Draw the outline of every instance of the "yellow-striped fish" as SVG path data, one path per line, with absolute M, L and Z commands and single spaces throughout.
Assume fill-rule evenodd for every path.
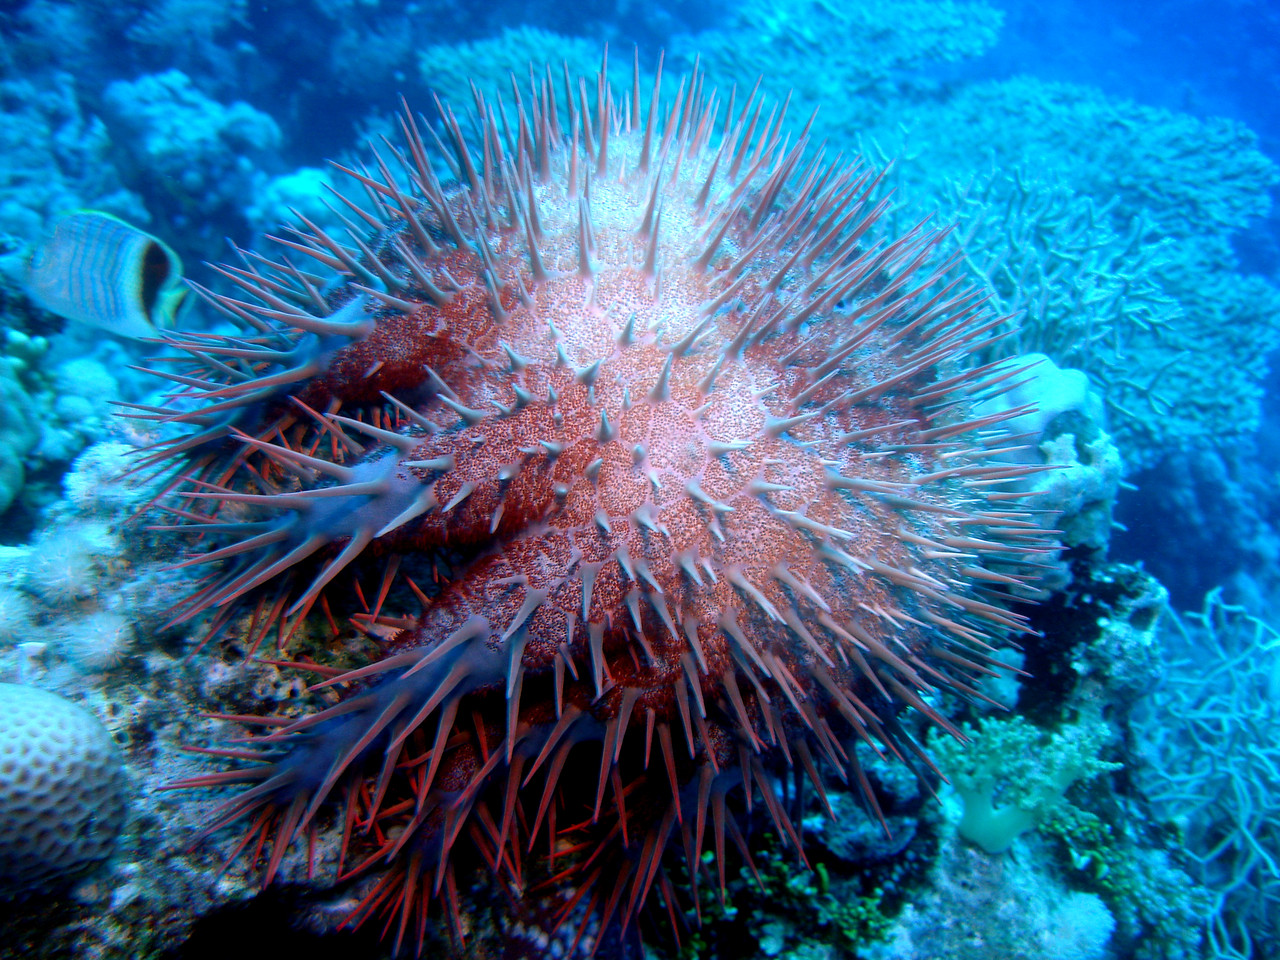
M 160 240 L 105 212 L 81 209 L 58 218 L 36 247 L 27 266 L 26 292 L 39 305 L 70 320 L 96 327 L 124 337 L 138 339 L 157 336 L 159 329 L 171 328 L 189 290 L 182 283 L 182 263 L 176 254 Z

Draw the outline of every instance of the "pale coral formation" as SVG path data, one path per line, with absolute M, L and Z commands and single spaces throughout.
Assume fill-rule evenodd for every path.
M 869 952 L 877 960 L 1068 960 L 1104 960 L 1111 955 L 1108 948 L 1116 921 L 1098 895 L 1066 889 L 1060 880 L 1033 863 L 1025 863 L 948 843 L 939 857 L 933 888 L 906 907 L 891 929 L 886 944 Z
M 934 733 L 929 739 L 936 761 L 962 803 L 962 815 L 956 826 L 960 836 L 991 854 L 1003 853 L 1022 835 L 1055 814 L 1071 785 L 1117 769 L 1121 766 L 1098 758 L 1109 736 L 1107 728 L 1099 722 L 1081 722 L 1052 733 L 1040 730 L 1018 716 L 1007 720 L 988 718 L 960 729 L 969 742 L 962 742 Z
M 735 5 L 725 26 L 690 37 L 678 46 L 687 62 L 696 57 L 726 89 L 733 83 L 744 93 L 760 80 L 765 91 L 780 101 L 791 97 L 792 129 L 799 131 L 815 107 L 822 105 L 818 129 L 846 137 L 871 122 L 883 122 L 885 105 L 934 86 L 924 75 L 924 68 L 978 57 L 996 43 L 1004 12 L 981 0 L 894 0 L 872 3 L 839 3 L 828 0 L 749 0 Z
M 1280 928 L 1280 839 L 1275 774 L 1280 758 L 1280 631 L 1241 607 L 1227 604 L 1216 590 L 1207 597 L 1202 612 L 1170 620 L 1166 631 L 1165 678 L 1134 725 L 1141 739 L 1140 779 L 1158 817 L 1177 825 L 1200 879 L 1215 895 L 1205 929 L 1215 956 L 1267 956 Z
M 1078 195 L 1062 182 L 1047 181 L 1015 170 L 1013 176 L 987 173 L 965 184 L 949 183 L 942 217 L 959 221 L 952 242 L 967 264 L 981 277 L 998 310 L 1008 317 L 1007 329 L 1019 349 L 1047 354 L 1057 364 L 1083 371 L 1106 407 L 1091 414 L 1096 425 L 1110 430 L 1133 462 L 1158 455 L 1160 441 L 1188 432 L 1187 416 L 1178 412 L 1177 393 L 1182 379 L 1169 368 L 1191 366 L 1192 345 L 1185 331 L 1185 307 L 1165 289 L 1163 270 L 1167 268 L 1174 246 L 1139 215 L 1122 235 L 1112 216 L 1117 199 L 1098 205 L 1091 195 Z M 1135 381 L 1132 354 L 1140 350 L 1155 375 Z
M 1108 545 L 1114 523 L 1113 514 L 1123 468 L 1120 452 L 1102 425 L 1104 418 L 1102 401 L 1091 388 L 1089 378 L 1080 370 L 1060 368 L 1045 354 L 1029 353 L 1005 363 L 1012 370 L 1015 364 L 1026 368 L 1017 383 L 999 396 L 979 405 L 980 412 L 1022 411 L 1008 423 L 1008 432 L 1028 438 L 1026 446 L 1005 456 L 1047 468 L 1022 480 L 1021 489 L 1034 492 L 1036 506 L 1051 518 L 1062 548 L 1054 559 L 1044 558 L 1042 576 L 1034 586 L 1039 597 L 1061 589 L 1071 580 L 1068 557 L 1080 551 L 1103 555 Z
M 68 881 L 96 867 L 110 856 L 125 815 L 127 789 L 119 753 L 103 725 L 88 711 L 55 694 L 27 686 L 0 683 L 0 896 L 14 897 Z
M 924 198 L 951 195 L 959 247 L 989 279 L 990 288 L 1008 307 L 1026 307 L 1029 319 L 1022 335 L 1055 359 L 1085 368 L 1103 395 L 1128 467 L 1150 466 L 1173 449 L 1238 443 L 1258 428 L 1266 355 L 1280 340 L 1280 294 L 1265 279 L 1241 275 L 1230 237 L 1270 211 L 1270 190 L 1279 177 L 1274 162 L 1258 149 L 1256 136 L 1241 124 L 1224 119 L 1202 119 L 1110 98 L 1093 89 L 1023 77 L 958 87 L 953 95 L 910 105 L 895 123 L 860 134 L 901 160 L 898 184 L 917 198 L 916 210 L 928 212 Z M 1020 172 L 1035 169 L 1035 182 Z
M 125 190 L 112 158 L 113 143 L 103 122 L 83 108 L 75 79 L 70 73 L 57 72 L 44 84 L 16 78 L 0 79 L 0 157 L 5 158 L 0 175 L 0 232 L 12 234 L 29 241 L 37 238 L 46 219 L 59 212 L 78 207 L 93 206 L 145 224 L 148 217 L 137 194 Z
M 117 80 L 103 91 L 105 112 L 116 140 L 127 153 L 127 177 L 145 198 L 150 208 L 168 217 L 194 218 L 204 222 L 238 218 L 245 199 L 254 193 L 266 176 L 260 165 L 275 156 L 282 133 L 272 117 L 240 100 L 224 105 L 207 96 L 182 71 L 172 70 L 146 75 L 132 81 Z
M 526 79 L 530 63 L 565 63 L 570 77 L 589 76 L 599 69 L 601 62 L 601 48 L 596 42 L 579 37 L 568 37 L 530 26 L 503 29 L 496 37 L 468 42 L 427 47 L 419 54 L 419 67 L 422 77 L 434 94 L 462 115 L 474 103 L 470 85 L 476 79 L 485 95 L 509 94 L 509 76 Z M 630 81 L 630 51 L 615 51 L 610 79 L 625 86 Z
M 51 625 L 47 632 L 56 638 L 71 660 L 86 671 L 111 670 L 121 665 L 134 639 L 132 623 L 120 613 L 109 611 L 96 611 L 65 623 Z

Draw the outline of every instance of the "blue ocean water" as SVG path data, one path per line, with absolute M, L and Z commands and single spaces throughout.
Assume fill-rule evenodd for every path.
M 751 868 L 730 842 L 726 882 L 707 853 L 702 885 L 686 898 L 688 822 L 672 825 L 663 877 L 634 926 L 604 928 L 581 873 L 561 882 L 526 849 L 485 867 L 507 835 L 500 804 L 467 819 L 472 871 L 457 890 L 430 897 L 431 917 L 405 950 L 457 951 L 462 930 L 476 955 L 933 958 L 1280 957 L 1280 354 L 1280 8 L 1261 0 L 1148 2 L 971 0 L 458 3 L 433 0 L 123 0 L 119 3 L 12 0 L 0 15 L 0 682 L 39 685 L 90 709 L 117 743 L 132 810 L 113 853 L 26 897 L 22 842 L 0 846 L 0 956 L 109 957 L 392 955 L 397 915 L 376 867 L 334 879 L 351 834 L 362 858 L 392 848 L 414 799 L 378 812 L 376 768 L 290 845 L 279 882 L 259 892 L 271 808 L 217 808 L 241 783 L 182 748 L 225 749 L 231 732 L 202 715 L 298 717 L 332 706 L 287 659 L 335 672 L 378 662 L 402 627 L 463 568 L 458 552 L 422 568 L 383 559 L 301 609 L 302 649 L 278 650 L 298 596 L 240 589 L 275 560 L 225 576 L 177 565 L 209 543 L 161 527 L 211 521 L 202 504 L 225 494 L 218 521 L 274 537 L 243 497 L 366 479 L 329 462 L 280 482 L 246 454 L 228 468 L 200 442 L 184 448 L 173 430 L 228 432 L 217 403 L 257 376 L 307 384 L 368 331 L 290 325 L 291 310 L 394 310 L 421 287 L 393 289 L 359 246 L 399 215 L 387 193 L 334 173 L 330 159 L 383 183 L 368 145 L 402 161 L 401 97 L 445 148 L 434 169 L 449 191 L 468 179 L 437 94 L 460 111 L 458 134 L 486 178 L 502 165 L 469 110 L 475 81 L 513 158 L 523 148 L 510 71 L 531 99 L 527 60 L 567 62 L 593 103 L 599 51 L 607 44 L 621 130 L 634 50 L 646 91 L 661 54 L 669 86 L 699 63 L 711 85 L 794 100 L 776 139 L 893 168 L 875 187 L 899 206 L 881 222 L 888 238 L 926 215 L 955 228 L 939 248 L 1008 322 L 1005 346 L 975 355 L 983 364 L 1012 353 L 1047 357 L 1025 390 L 1043 413 L 1024 421 L 1038 465 L 1054 466 L 1032 501 L 1062 547 L 1039 557 L 1027 632 L 966 664 L 1003 711 L 930 687 L 925 705 L 970 740 L 968 748 L 902 720 L 936 761 L 888 764 L 898 732 L 833 746 L 793 698 L 797 742 L 811 743 L 829 793 L 821 802 L 791 755 L 767 787 L 798 826 L 811 869 L 797 865 L 777 818 L 730 803 L 750 829 Z M 61 249 L 79 324 L 39 307 L 29 266 L 60 216 L 88 207 L 137 228 L 111 247 Z M 289 422 L 243 421 L 251 441 L 336 459 L 364 454 L 299 385 Z M 159 254 L 170 248 L 196 291 L 176 320 L 183 347 L 130 339 L 118 303 L 167 326 L 153 299 Z M 0 833 L 66 832 L 57 811 L 31 810 L 0 761 Z M 850 754 L 863 757 L 881 813 L 834 771 Z M 968 589 L 915 569 L 884 580 L 886 591 Z M 434 436 L 422 415 L 378 407 L 371 423 Z M 1008 567 L 989 559 L 976 596 L 1009 601 Z M 869 618 L 910 653 L 914 624 L 863 604 Z M 201 835 L 221 811 L 248 815 L 245 851 L 235 828 Z M 916 544 L 943 565 L 983 546 Z M 516 802 L 518 829 L 534 833 L 541 796 Z M 427 732 L 400 764 L 409 771 L 431 765 Z M 876 682 L 859 711 L 902 705 Z M 596 767 L 587 765 L 587 821 L 599 816 Z M 689 773 L 675 806 L 709 803 Z M 335 531 L 331 554 L 359 538 L 315 506 Z M 729 693 L 711 694 L 710 717 L 734 715 Z M 730 512 L 695 485 L 711 524 Z M 780 577 L 778 593 L 803 599 L 812 588 Z M 181 612 L 202 589 L 215 599 L 189 618 Z M 359 354 L 368 378 L 395 360 Z M 147 453 L 164 442 L 180 444 L 170 464 Z M 257 417 L 284 394 L 241 405 Z M 632 847 L 626 868 L 659 866 Z M 204 775 L 203 791 L 161 788 Z M 375 730 L 355 758 L 383 748 Z

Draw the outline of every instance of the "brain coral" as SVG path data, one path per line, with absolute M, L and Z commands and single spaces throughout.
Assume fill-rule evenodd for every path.
M 0 897 L 29 892 L 78 876 L 100 864 L 111 854 L 125 815 L 125 780 L 121 758 L 108 732 L 91 713 L 55 694 L 23 685 L 0 684 Z
M 560 919 L 582 910 L 631 927 L 653 889 L 674 910 L 665 849 L 682 845 L 696 886 L 712 848 L 723 887 L 727 839 L 749 860 L 741 806 L 760 801 L 783 839 L 797 835 L 775 792 L 775 776 L 794 764 L 821 792 L 825 769 L 870 790 L 853 743 L 909 758 L 921 756 L 899 717 L 909 707 L 947 727 L 929 696 L 944 686 L 967 694 L 990 667 L 989 646 L 1024 622 L 1003 603 L 1051 537 L 1023 507 L 1017 481 L 1033 470 L 1006 457 L 1021 442 L 1001 426 L 1026 408 L 979 416 L 970 406 L 1015 384 L 1019 367 L 972 362 L 1000 323 L 935 254 L 940 235 L 922 226 L 887 237 L 877 173 L 782 138 L 784 110 L 753 97 L 723 99 L 696 73 L 663 102 L 661 68 L 647 105 L 637 78 L 625 93 L 548 68 L 513 82 L 514 104 L 477 97 L 474 127 L 444 109 L 440 132 L 406 112 L 402 144 L 383 143 L 367 167 L 345 171 L 368 195 L 337 236 L 304 223 L 279 239 L 278 259 L 252 254 L 221 272 L 240 292 L 205 298 L 243 332 L 175 336 L 182 357 L 155 369 L 176 384 L 173 402 L 136 413 L 198 428 L 151 450 L 148 462 L 174 465 L 176 528 L 200 534 L 188 565 L 217 564 L 175 619 L 211 615 L 212 629 L 256 649 L 274 629 L 280 644 L 307 642 L 309 657 L 337 657 L 299 628 L 313 609 L 349 616 L 380 641 L 376 657 L 348 669 L 307 662 L 339 696 L 332 707 L 300 718 L 264 717 L 249 744 L 226 752 L 239 766 L 183 780 L 178 787 L 242 787 L 211 816 L 209 831 L 244 820 L 243 849 L 262 851 L 269 882 L 291 845 L 337 817 L 345 874 L 373 874 L 351 922 L 381 914 L 397 942 L 419 942 L 436 898 L 460 935 L 459 871 L 479 864 L 515 893 L 547 866 L 525 862 L 530 850 L 550 850 L 564 890 Z

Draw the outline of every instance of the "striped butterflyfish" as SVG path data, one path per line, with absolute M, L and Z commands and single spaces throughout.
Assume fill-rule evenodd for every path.
M 182 281 L 182 263 L 176 254 L 162 241 L 109 214 L 92 210 L 77 210 L 58 217 L 35 248 L 27 266 L 26 291 L 37 304 L 68 319 L 128 338 L 138 339 L 157 336 L 160 330 L 173 327 L 188 290 Z

